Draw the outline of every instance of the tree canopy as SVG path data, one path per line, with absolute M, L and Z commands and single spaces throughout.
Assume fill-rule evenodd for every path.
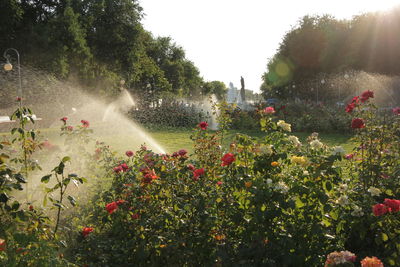
M 198 95 L 204 82 L 197 67 L 191 61 L 186 58 L 184 49 L 168 37 L 160 37 L 156 38 L 149 32 L 145 30 L 141 22 L 144 15 L 138 0 L 1 0 L 0 5 L 0 50 L 4 51 L 7 47 L 15 47 L 23 57 L 22 64 L 33 66 L 52 73 L 61 79 L 68 79 L 72 77 L 77 80 L 90 91 L 107 95 L 112 95 L 116 93 L 121 80 L 125 80 L 125 86 L 136 96 L 149 96 L 155 98 L 165 91 L 179 96 Z
M 277 96 L 299 95 L 308 96 L 310 89 L 315 82 L 325 76 L 348 71 L 362 71 L 390 75 L 400 75 L 400 29 L 400 6 L 390 11 L 384 12 L 368 13 L 356 16 L 349 20 L 339 20 L 329 15 L 319 16 L 304 16 L 295 27 L 285 35 L 276 54 L 268 61 L 267 70 L 263 75 L 263 82 L 261 89 L 266 96 Z

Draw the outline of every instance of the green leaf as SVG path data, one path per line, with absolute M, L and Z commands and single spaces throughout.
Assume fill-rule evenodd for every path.
M 44 175 L 41 179 L 41 182 L 46 183 L 48 183 L 52 175 L 50 174 L 45 176 Z
M 16 173 L 18 174 L 14 174 L 16 175 L 14 176 L 17 181 L 21 183 L 26 183 L 27 182 L 25 178 L 19 173 Z
M 301 201 L 299 197 L 296 197 L 295 203 L 296 207 L 296 208 L 300 208 L 306 205 Z
M 71 158 L 69 156 L 65 156 L 62 160 L 63 164 L 64 163 L 68 161 L 70 161 Z
M 14 201 L 12 205 L 12 210 L 18 210 L 20 206 L 20 203 L 18 201 Z
M 58 203 L 53 203 L 54 206 L 61 209 L 64 209 L 64 206 L 62 204 Z
M 328 181 L 325 183 L 326 189 L 328 192 L 332 190 L 332 185 L 330 181 Z
M 55 170 L 57 174 L 63 174 L 64 169 L 65 165 L 63 161 L 61 161 L 59 165 L 59 166 L 54 169 Z
M 10 199 L 6 193 L 1 193 L 0 196 L 0 202 L 6 203 L 9 199 Z
M 71 179 L 70 178 L 66 178 L 65 180 L 64 178 L 63 184 L 66 186 L 70 183 Z
M 68 197 L 67 197 L 70 202 L 72 206 L 76 206 L 76 201 L 74 197 L 69 195 Z

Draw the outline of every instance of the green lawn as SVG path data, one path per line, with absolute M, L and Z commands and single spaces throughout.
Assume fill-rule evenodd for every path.
M 167 152 L 173 152 L 183 148 L 191 151 L 193 145 L 191 139 L 190 141 L 191 130 L 182 128 L 174 129 L 165 129 L 149 130 L 148 133 L 156 140 L 160 143 Z M 320 140 L 324 143 L 330 146 L 342 146 L 345 150 L 347 154 L 353 149 L 354 145 L 350 142 L 351 135 L 337 134 L 320 134 Z M 231 130 L 227 135 L 224 143 L 227 144 L 232 140 L 237 132 L 243 133 L 256 138 L 261 138 L 264 136 L 264 132 L 254 131 L 235 131 Z M 292 133 L 295 135 L 304 143 L 310 133 Z
M 161 128 L 156 129 L 147 129 L 146 134 L 155 140 L 167 153 L 171 153 L 180 149 L 185 149 L 192 153 L 193 144 L 190 138 L 192 131 L 191 129 L 183 128 Z M 144 142 L 151 147 L 142 137 L 138 135 L 121 133 L 117 135 L 105 135 L 97 134 L 95 126 L 94 128 L 94 135 L 96 140 L 104 141 L 111 146 L 111 148 L 122 153 L 128 149 L 134 150 L 139 148 L 140 144 Z M 351 135 L 335 134 L 320 134 L 320 140 L 324 143 L 330 146 L 340 145 L 349 153 L 355 145 L 350 142 Z M 63 140 L 59 135 L 59 128 L 48 128 L 46 129 L 40 129 L 42 137 L 49 140 L 53 143 L 62 146 Z M 257 131 L 238 131 L 230 130 L 225 138 L 224 144 L 228 145 L 234 137 L 237 132 L 243 133 L 256 138 L 262 138 L 264 133 Z M 296 135 L 303 143 L 311 133 L 292 133 Z M 0 137 L 9 135 L 6 133 L 0 133 Z

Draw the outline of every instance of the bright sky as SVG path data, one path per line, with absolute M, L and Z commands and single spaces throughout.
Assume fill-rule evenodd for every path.
M 218 80 L 222 81 L 228 86 L 229 82 L 233 82 L 236 87 L 240 88 L 240 76 L 244 76 L 246 89 L 258 91 L 262 82 L 261 77 L 266 70 L 267 60 L 274 55 L 282 38 L 301 17 L 307 14 L 330 14 L 338 18 L 350 18 L 354 15 L 370 11 L 386 10 L 400 3 L 398 0 L 285 0 L 195 0 L 139 0 L 146 16 L 143 21 L 145 28 L 150 31 L 156 36 L 170 36 L 176 43 L 184 48 L 187 58 L 195 63 L 206 81 Z

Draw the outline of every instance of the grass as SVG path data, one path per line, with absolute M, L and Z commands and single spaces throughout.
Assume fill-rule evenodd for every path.
M 153 129 L 148 132 L 155 140 L 162 145 L 167 152 L 173 152 L 183 148 L 191 152 L 193 144 L 189 137 L 192 133 L 191 129 L 187 129 L 181 128 L 176 129 L 170 128 L 172 129 Z M 325 133 L 319 135 L 321 141 L 326 144 L 330 146 L 342 146 L 347 153 L 351 152 L 355 145 L 351 141 L 351 135 L 338 134 L 334 133 Z M 230 130 L 225 139 L 225 145 L 229 144 L 234 138 L 237 132 L 242 133 L 255 138 L 262 138 L 265 134 L 265 133 L 258 131 Z M 291 133 L 296 136 L 303 142 L 305 142 L 310 133 L 298 132 L 300 133 Z
M 185 149 L 192 153 L 193 147 L 193 143 L 189 136 L 192 134 L 192 129 L 186 128 L 174 128 L 152 128 L 146 130 L 146 134 L 153 138 L 157 142 L 161 145 L 165 152 L 171 153 L 180 149 Z M 106 136 L 96 135 L 96 127 L 94 127 L 94 132 L 96 140 L 103 141 L 111 146 L 112 149 L 122 153 L 128 149 L 136 150 L 144 141 L 140 136 L 128 135 L 123 133 L 111 136 Z M 337 134 L 333 133 L 329 134 L 324 133 L 319 135 L 321 141 L 330 146 L 342 146 L 347 153 L 351 152 L 354 146 L 354 145 L 350 140 L 352 135 Z M 63 139 L 59 135 L 59 128 L 47 128 L 45 129 L 39 129 L 43 138 L 48 139 L 53 143 L 57 145 L 63 145 Z M 234 138 L 237 132 L 246 134 L 255 138 L 262 138 L 265 134 L 265 133 L 258 131 L 232 130 L 226 135 L 224 145 L 227 146 Z M 299 133 L 291 133 L 297 136 L 303 142 L 305 142 L 310 133 Z M 10 135 L 7 133 L 0 133 L 0 137 Z

